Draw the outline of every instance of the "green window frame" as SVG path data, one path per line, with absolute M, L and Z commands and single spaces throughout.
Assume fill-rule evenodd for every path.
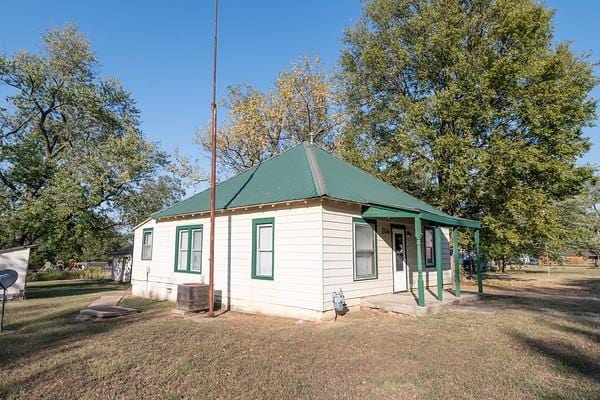
M 275 242 L 275 229 L 274 218 L 261 218 L 252 220 L 252 268 L 251 275 L 252 279 L 270 280 L 274 280 L 275 254 L 274 246 Z M 269 227 L 271 231 L 270 242 L 268 239 L 268 231 Z M 270 259 L 270 272 L 268 266 L 261 263 L 268 263 Z M 265 231 L 266 236 L 260 234 Z M 268 272 L 264 272 L 266 268 Z
M 175 256 L 174 271 L 178 272 L 201 274 L 202 272 L 203 238 L 203 225 L 189 225 L 185 226 L 180 226 L 176 227 Z
M 352 221 L 352 242 L 353 264 L 353 277 L 354 281 L 358 281 L 378 279 L 378 266 L 377 243 L 377 226 L 376 221 L 368 221 L 364 219 L 355 217 Z M 372 232 L 372 248 L 365 247 L 363 243 L 357 243 L 358 236 L 357 233 L 357 228 L 364 230 L 368 226 Z M 358 273 L 358 265 L 357 258 L 368 256 L 372 257 L 371 262 L 371 272 L 367 273 Z
M 435 267 L 435 231 L 433 227 L 424 227 L 424 247 L 423 245 L 424 252 L 424 263 L 425 267 Z
M 152 260 L 153 240 L 153 228 L 144 228 L 142 234 L 141 259 L 142 260 Z

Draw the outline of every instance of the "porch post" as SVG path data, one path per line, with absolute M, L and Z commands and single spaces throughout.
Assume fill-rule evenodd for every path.
M 481 261 L 480 246 L 480 233 L 479 229 L 476 229 L 474 234 L 476 249 L 477 276 L 478 286 L 478 292 L 483 294 L 482 275 Z
M 460 281 L 460 267 L 459 262 L 458 241 L 459 237 L 458 236 L 458 230 L 455 226 L 453 229 L 453 256 L 454 260 L 455 278 L 455 296 L 459 298 L 461 294 Z
M 443 301 L 443 281 L 442 262 L 441 241 L 442 231 L 440 226 L 436 224 L 435 229 L 435 235 L 434 233 L 435 241 L 434 247 L 435 251 L 435 261 L 437 281 L 437 297 L 439 301 Z
M 414 219 L 415 225 L 415 232 L 417 261 L 418 283 L 418 305 L 424 308 L 425 304 L 425 298 L 423 278 L 422 273 L 423 265 L 422 242 L 422 230 L 421 219 L 420 215 L 416 215 Z

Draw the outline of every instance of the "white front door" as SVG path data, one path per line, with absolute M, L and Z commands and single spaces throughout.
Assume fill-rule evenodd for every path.
M 407 269 L 405 247 L 405 233 L 404 229 L 397 228 L 393 228 L 392 231 L 393 255 L 393 260 L 394 292 L 406 291 L 408 289 L 407 282 Z

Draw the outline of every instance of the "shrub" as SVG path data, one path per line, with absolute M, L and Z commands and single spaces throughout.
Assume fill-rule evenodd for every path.
M 104 269 L 100 268 L 89 268 L 87 269 L 80 269 L 68 271 L 68 270 L 48 272 L 33 272 L 29 273 L 27 277 L 28 281 L 43 281 L 60 280 L 83 279 L 100 279 L 106 277 L 106 273 Z

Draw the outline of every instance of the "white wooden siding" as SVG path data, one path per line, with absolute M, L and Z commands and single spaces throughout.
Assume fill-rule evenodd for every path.
M 392 269 L 391 265 L 392 259 L 391 247 L 380 233 L 385 225 L 389 224 L 378 221 L 377 232 L 378 277 L 375 279 L 355 281 L 353 274 L 353 261 L 352 222 L 354 217 L 360 217 L 361 206 L 357 205 L 348 205 L 340 203 L 325 202 L 323 207 L 323 310 L 332 310 L 332 292 L 342 289 L 348 305 L 353 306 L 359 304 L 361 297 L 392 292 Z
M 215 296 L 225 304 L 229 302 L 233 308 L 256 312 L 267 312 L 284 315 L 305 315 L 314 312 L 322 313 L 322 266 L 321 205 L 314 204 L 301 207 L 291 207 L 280 209 L 270 209 L 259 212 L 220 216 L 216 217 L 215 248 Z M 132 275 L 133 292 L 139 295 L 176 300 L 177 283 L 208 282 L 209 218 L 161 222 L 150 221 L 136 229 L 134 247 L 134 265 Z M 274 217 L 274 260 L 274 280 L 251 279 L 252 243 L 252 219 Z M 202 263 L 202 275 L 174 271 L 175 241 L 175 230 L 177 226 L 191 225 L 202 224 L 204 229 Z M 141 239 L 143 228 L 154 227 L 152 260 L 141 260 Z M 149 271 L 146 280 L 147 267 Z
M 331 297 L 333 291 L 343 290 L 348 306 L 359 305 L 361 297 L 393 292 L 393 276 L 392 259 L 393 261 L 391 230 L 392 225 L 403 225 L 406 230 L 407 262 L 409 270 L 409 278 L 408 287 L 417 289 L 416 243 L 413 219 L 403 219 L 392 222 L 385 220 L 377 220 L 377 239 L 378 273 L 377 279 L 358 281 L 354 281 L 353 272 L 352 222 L 354 217 L 361 217 L 361 206 L 327 201 L 323 207 L 323 307 L 325 311 L 333 309 Z M 449 248 L 449 228 L 442 228 L 442 261 L 444 284 L 451 284 L 451 278 Z M 429 287 L 437 287 L 437 277 L 435 268 L 424 268 L 423 277 L 425 285 Z
M 315 202 L 300 206 L 266 208 L 262 211 L 217 216 L 215 243 L 215 296 L 225 304 L 230 304 L 232 308 L 246 311 L 313 319 L 321 318 L 322 312 L 332 310 L 331 293 L 342 288 L 349 306 L 358 305 L 361 297 L 393 292 L 391 222 L 384 220 L 377 220 L 377 237 L 378 275 L 376 279 L 355 281 L 353 275 L 352 217 L 360 217 L 361 206 L 326 200 L 322 203 Z M 152 220 L 136 228 L 134 242 L 134 264 L 132 272 L 133 294 L 176 301 L 177 284 L 208 281 L 209 218 L 193 218 L 158 223 Z M 252 239 L 252 219 L 273 217 L 275 229 L 275 259 L 273 280 L 251 279 Z M 175 241 L 176 226 L 203 224 L 202 275 L 174 271 Z M 406 228 L 407 260 L 409 271 L 409 289 L 417 286 L 415 233 L 413 220 L 407 219 L 392 222 Z M 449 230 L 443 227 L 442 252 L 444 284 L 451 283 L 449 247 Z M 141 260 L 141 244 L 143 228 L 154 228 L 152 260 Z M 427 286 L 437 286 L 436 268 L 424 268 L 424 281 Z

